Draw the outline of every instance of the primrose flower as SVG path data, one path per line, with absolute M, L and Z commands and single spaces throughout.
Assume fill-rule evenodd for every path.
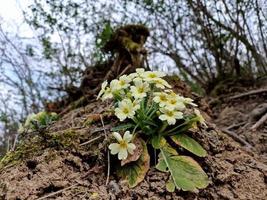
M 106 80 L 102 83 L 101 88 L 101 89 L 97 97 L 97 100 L 105 93 L 108 82 Z
M 130 99 L 125 99 L 123 100 L 118 103 L 118 108 L 115 108 L 115 115 L 121 120 L 119 121 L 123 121 L 127 118 L 133 118 L 135 114 L 135 112 L 137 108 Z
M 111 154 L 113 155 L 118 154 L 118 158 L 119 160 L 123 160 L 127 158 L 128 157 L 128 153 L 132 155 L 136 147 L 134 143 L 130 143 L 130 140 L 131 142 L 133 136 L 131 135 L 129 131 L 126 131 L 122 139 L 121 135 L 117 132 L 113 132 L 113 136 L 115 137 L 118 142 L 119 143 L 114 143 L 110 144 L 108 148 L 111 150 Z
M 114 97 L 113 96 L 111 89 L 108 87 L 107 87 L 102 97 L 102 101 L 103 100 L 109 99 Z
M 154 72 L 150 71 L 146 71 L 141 75 L 144 80 L 150 82 L 151 82 L 158 78 L 164 77 L 166 74 L 162 72 L 156 71 Z
M 167 94 L 163 92 L 156 92 L 154 93 L 155 97 L 153 99 L 154 102 L 159 103 L 159 106 L 162 107 L 163 107 L 167 104 L 168 100 L 168 94 Z
M 157 88 L 164 89 L 167 87 L 167 88 L 171 88 L 171 85 L 168 84 L 168 82 L 161 78 L 156 78 L 154 79 L 150 82 L 154 83 Z
M 147 96 L 147 92 L 149 91 L 149 84 L 140 80 L 135 80 L 134 82 L 135 86 L 131 86 L 131 90 L 130 88 L 133 97 L 136 99 L 138 99 L 143 98 Z
M 137 68 L 135 73 L 132 73 L 128 75 L 129 78 L 133 80 L 133 79 L 138 78 L 140 78 L 143 73 L 145 72 L 144 68 Z
M 188 104 L 192 106 L 197 107 L 197 104 L 193 103 L 193 99 L 189 98 L 185 98 L 185 97 L 180 96 L 178 97 L 184 104 Z
M 196 118 L 198 121 L 198 122 L 202 124 L 206 127 L 208 126 L 206 125 L 204 117 L 203 117 L 198 109 L 194 109 L 194 112 L 196 116 Z
M 174 125 L 176 123 L 176 119 L 182 119 L 183 117 L 183 113 L 179 111 L 167 109 L 168 108 L 160 108 L 160 112 L 162 113 L 159 117 L 159 119 L 163 121 L 168 121 L 166 122 L 170 125 Z
M 121 88 L 125 89 L 131 84 L 128 84 L 132 81 L 131 80 L 128 76 L 124 75 L 120 77 L 118 83 L 118 84 Z
M 144 68 L 136 68 L 136 72 L 138 75 L 142 75 L 145 71 Z
M 120 84 L 118 79 L 115 79 L 110 82 L 110 86 L 111 92 L 114 92 L 122 89 L 121 84 Z
M 168 95 L 168 99 L 166 104 L 166 108 L 167 108 L 171 110 L 173 109 L 180 110 L 180 111 L 185 109 L 186 108 L 185 104 L 181 101 L 180 100 L 180 99 L 176 97 L 179 95 L 174 96 L 170 95 Z

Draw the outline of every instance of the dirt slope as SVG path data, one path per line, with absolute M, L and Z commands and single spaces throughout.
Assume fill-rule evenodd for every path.
M 117 120 L 111 116 L 106 111 L 109 107 L 109 103 L 104 103 L 93 101 L 86 106 L 74 110 L 64 115 L 61 119 L 46 130 L 45 134 L 50 136 L 45 140 L 32 136 L 26 140 L 24 146 L 20 148 L 15 152 L 11 153 L 7 159 L 1 163 L 0 178 L 0 199 L 6 199 L 10 200 L 17 199 L 65 199 L 63 200 L 74 199 L 188 199 L 217 199 L 264 200 L 267 196 L 267 167 L 250 153 L 246 152 L 231 138 L 219 131 L 213 123 L 209 123 L 209 127 L 201 132 L 194 133 L 196 139 L 202 144 L 209 154 L 205 159 L 197 159 L 209 176 L 211 183 L 206 189 L 193 193 L 178 191 L 174 193 L 167 193 L 164 182 L 168 177 L 164 174 L 152 168 L 148 173 L 145 180 L 135 188 L 131 189 L 127 187 L 126 183 L 120 180 L 111 172 L 110 180 L 107 186 L 105 185 L 107 176 L 107 155 L 104 146 L 107 141 L 99 115 L 103 114 L 104 127 L 108 136 L 110 128 L 116 124 Z M 179 92 L 185 92 L 184 86 L 177 83 L 176 87 Z M 208 107 L 203 102 L 199 101 L 203 109 Z

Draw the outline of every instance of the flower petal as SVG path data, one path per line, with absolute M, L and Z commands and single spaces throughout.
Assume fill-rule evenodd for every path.
M 118 159 L 121 160 L 125 160 L 127 158 L 128 154 L 127 149 L 125 148 L 122 149 L 121 148 L 118 154 Z
M 118 132 L 114 132 L 112 133 L 114 137 L 115 137 L 118 142 L 122 141 L 122 137 L 121 136 Z
M 127 151 L 131 154 L 133 154 L 135 149 L 136 149 L 136 147 L 134 143 L 129 143 L 127 147 Z
M 165 115 L 161 115 L 160 114 L 159 119 L 163 121 L 167 120 L 167 116 Z
M 176 119 L 174 118 L 168 118 L 167 121 L 169 125 L 174 125 L 176 123 Z
M 118 153 L 119 153 L 120 149 L 120 145 L 117 143 L 113 143 L 111 144 L 110 144 L 108 148 L 111 150 L 111 154 L 114 155 Z
M 126 131 L 123 137 L 123 140 L 127 142 L 128 143 L 131 141 L 133 136 L 132 135 L 131 133 L 130 135 L 130 131 Z

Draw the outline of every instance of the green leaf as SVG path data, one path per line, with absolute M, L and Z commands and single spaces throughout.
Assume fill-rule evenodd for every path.
M 143 180 L 146 174 L 149 169 L 150 165 L 150 159 L 147 148 L 146 143 L 142 140 L 140 139 L 142 143 L 143 149 L 142 155 L 140 157 L 137 161 L 131 162 L 123 166 L 119 166 L 118 170 L 117 171 L 118 176 L 119 176 L 127 181 L 130 187 L 132 188 L 134 187 Z
M 172 154 L 170 150 L 164 147 L 165 148 L 161 148 L 161 151 L 158 166 L 157 164 L 156 168 L 162 171 L 164 168 L 170 172 L 173 182 L 176 188 L 179 189 L 179 188 L 185 191 L 194 191 L 198 189 L 202 189 L 208 186 L 209 182 L 208 177 L 202 169 L 200 165 L 195 161 L 191 158 L 187 156 L 180 156 L 176 154 Z M 172 190 L 172 187 L 171 182 L 168 182 L 167 185 L 168 189 Z
M 152 143 L 153 148 L 158 149 L 162 147 L 166 144 L 166 140 L 163 136 L 159 135 L 154 135 L 151 140 L 151 145 Z
M 207 154 L 206 150 L 196 141 L 190 137 L 185 134 L 176 134 L 178 135 L 171 136 L 171 139 L 178 145 L 191 152 L 196 155 L 200 157 L 205 157 Z
M 112 128 L 111 131 L 117 131 L 115 132 L 119 131 L 126 130 L 130 128 L 133 128 L 134 126 L 134 124 L 130 123 L 126 123 L 128 124 L 122 124 L 118 126 Z
M 172 178 L 170 178 L 166 184 L 166 188 L 168 192 L 174 192 L 175 190 L 175 185 Z

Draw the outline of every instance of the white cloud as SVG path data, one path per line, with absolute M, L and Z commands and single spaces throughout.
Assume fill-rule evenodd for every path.
M 9 32 L 11 31 L 17 33 L 19 33 L 20 36 L 24 36 L 29 37 L 33 36 L 33 33 L 30 28 L 24 21 L 22 10 L 24 10 L 31 4 L 32 0 L 0 0 L 0 13 L 1 25 L 4 30 Z

